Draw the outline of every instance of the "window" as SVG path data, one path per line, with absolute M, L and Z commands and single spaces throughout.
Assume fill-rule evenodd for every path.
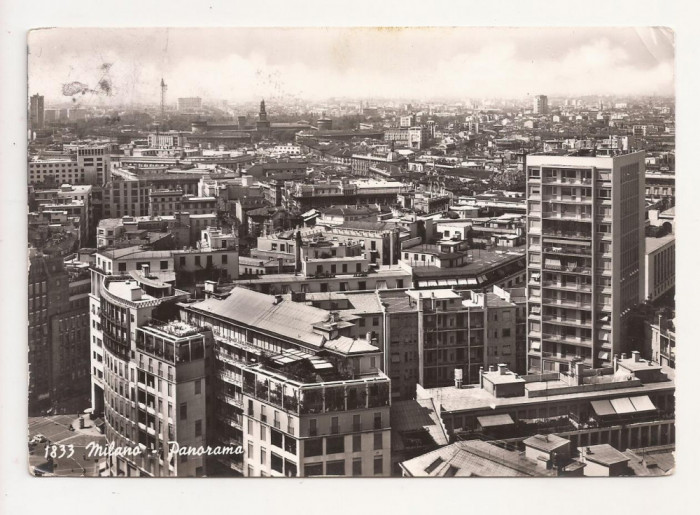
M 381 432 L 377 432 L 379 433 L 374 433 L 374 450 L 379 450 L 383 448 L 383 433 Z
M 274 453 L 271 453 L 271 466 L 272 470 L 282 473 L 284 472 L 283 466 L 284 467 L 283 463 L 284 463 L 282 458 Z
M 126 272 L 126 263 L 121 262 L 119 263 L 118 264 L 118 271 L 121 272 Z
M 202 420 L 196 420 L 195 423 L 195 437 L 200 437 L 202 434 Z
M 187 418 L 187 403 L 181 403 L 180 406 L 180 419 L 182 420 L 186 420 Z
M 284 441 L 284 449 L 288 452 L 292 454 L 296 455 L 297 451 L 297 446 L 296 441 L 295 439 L 288 436 L 285 436 Z
M 260 453 L 260 462 L 262 465 L 266 465 L 266 450 L 265 448 L 261 448 Z
M 285 460 L 285 473 L 286 477 L 296 477 L 297 475 L 297 468 L 296 464 L 288 460 Z
M 195 266 L 201 266 L 201 256 L 195 256 Z
M 354 416 L 353 414 L 353 432 L 357 432 L 361 431 L 362 426 L 361 421 L 361 417 L 359 414 L 355 414 Z
M 306 477 L 321 476 L 323 475 L 323 463 L 315 463 L 311 464 L 306 464 L 304 467 L 304 474 Z
M 336 434 L 339 432 L 339 428 L 338 417 L 332 417 L 331 420 L 331 432 L 332 434 Z
M 323 454 L 323 439 L 320 438 L 316 439 L 307 440 L 304 444 L 304 457 L 318 456 Z
M 181 256 L 180 259 L 180 267 L 185 267 L 186 265 L 186 258 L 185 256 Z
M 374 475 L 381 475 L 383 472 L 383 457 L 381 456 L 376 456 L 374 459 Z
M 326 454 L 340 453 L 344 452 L 344 436 L 339 436 L 337 437 L 331 437 L 327 438 L 326 443 Z
M 260 440 L 262 441 L 266 441 L 266 425 L 265 427 L 262 423 L 260 426 Z
M 331 476 L 341 476 L 345 474 L 345 460 L 338 460 L 336 461 L 330 461 L 326 463 L 326 475 Z
M 504 328 L 502 331 L 502 336 L 505 337 L 510 337 L 511 333 L 511 332 L 510 328 Z
M 253 421 L 250 419 L 249 418 L 247 422 L 248 434 L 252 435 L 253 431 Z
M 353 452 L 358 452 L 362 450 L 362 435 L 353 435 Z
M 315 436 L 318 434 L 317 425 L 317 420 L 315 419 L 310 419 L 309 422 L 309 435 L 311 436 Z
M 228 263 L 228 256 L 225 254 L 223 254 L 222 257 L 222 263 L 223 265 L 227 265 Z
M 356 458 L 354 459 L 353 460 L 353 464 L 352 475 L 355 476 L 361 476 L 362 474 L 362 459 L 360 458 Z
M 164 260 L 160 261 L 160 269 L 163 270 L 167 270 L 168 268 L 168 262 L 167 260 Z
M 382 427 L 382 414 L 380 413 L 375 413 L 374 416 L 374 429 L 381 429 Z
M 271 444 L 279 448 L 283 448 L 283 436 L 281 432 L 274 429 L 271 429 L 270 434 L 271 432 Z
M 248 445 L 248 457 L 249 459 L 253 459 L 254 457 L 254 446 L 252 442 L 249 442 Z
M 201 394 L 201 380 L 195 380 L 194 385 L 194 391 L 195 395 L 197 395 Z

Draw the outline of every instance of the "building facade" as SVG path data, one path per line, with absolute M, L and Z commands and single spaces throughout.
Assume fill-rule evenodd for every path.
M 610 365 L 613 355 L 625 350 L 626 314 L 644 298 L 644 152 L 638 152 L 614 157 L 584 157 L 553 155 L 532 155 L 527 157 L 528 227 L 528 366 L 531 371 L 567 371 L 573 360 L 594 367 Z

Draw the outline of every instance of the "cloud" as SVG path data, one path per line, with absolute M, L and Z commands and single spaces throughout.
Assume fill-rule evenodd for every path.
M 30 91 L 43 93 L 49 102 L 60 100 L 61 84 L 78 81 L 96 90 L 104 73 L 103 63 L 113 64 L 108 71 L 113 89 L 111 97 L 83 99 L 99 103 L 158 103 L 162 76 L 168 84 L 168 98 L 197 95 L 207 98 L 242 100 L 288 96 L 323 99 L 330 96 L 404 98 L 519 98 L 540 93 L 553 96 L 674 94 L 673 34 L 661 29 L 481 29 L 292 29 L 288 30 L 242 29 L 117 29 L 105 31 L 58 29 L 39 32 L 30 37 Z

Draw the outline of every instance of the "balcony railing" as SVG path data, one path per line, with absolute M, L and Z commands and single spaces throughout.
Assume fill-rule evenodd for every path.
M 545 340 L 554 341 L 562 343 L 577 345 L 592 345 L 592 340 L 589 338 L 570 336 L 559 334 L 543 333 L 542 339 Z
M 542 179 L 542 183 L 547 184 L 586 185 L 592 184 L 592 178 L 577 178 L 555 177 L 545 177 Z
M 554 305 L 574 308 L 579 309 L 591 309 L 591 302 L 582 302 L 574 300 L 561 299 L 547 298 L 543 298 L 541 302 L 545 305 Z
M 547 253 L 570 255 L 575 255 L 590 256 L 592 253 L 591 249 L 583 249 L 579 247 L 566 247 L 548 246 L 544 246 L 544 252 Z
M 588 285 L 574 284 L 564 284 L 554 281 L 543 281 L 542 286 L 546 288 L 567 290 L 574 291 L 585 292 L 590 293 L 592 288 Z
M 586 267 L 576 266 L 572 267 L 561 265 L 556 265 L 544 263 L 543 269 L 548 270 L 565 272 L 575 274 L 591 275 L 592 270 L 590 267 Z

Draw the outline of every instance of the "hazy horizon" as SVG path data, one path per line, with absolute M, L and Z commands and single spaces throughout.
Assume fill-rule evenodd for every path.
M 275 28 L 39 29 L 29 33 L 29 94 L 44 94 L 46 105 L 69 102 L 91 106 L 109 106 L 159 103 L 161 78 L 165 78 L 169 105 L 179 97 L 195 96 L 241 102 L 270 98 L 324 100 L 331 97 L 353 99 L 378 98 L 411 99 L 417 101 L 490 98 L 525 99 L 542 93 L 551 97 L 602 96 L 674 96 L 674 37 L 671 29 L 659 28 Z

